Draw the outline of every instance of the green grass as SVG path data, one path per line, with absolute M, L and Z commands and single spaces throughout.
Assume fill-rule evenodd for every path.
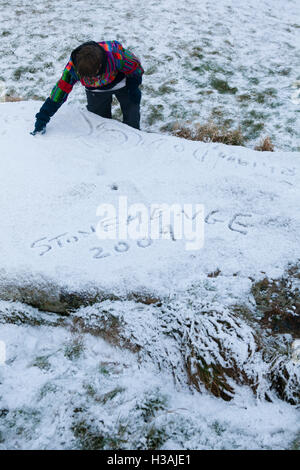
M 164 111 L 164 106 L 159 104 L 160 105 L 150 105 L 149 108 L 149 113 L 147 117 L 147 121 L 148 125 L 152 125 L 156 122 L 163 120 L 164 116 L 163 109 Z
M 42 370 L 43 370 L 47 371 L 51 369 L 51 364 L 49 360 L 48 356 L 37 356 L 32 364 L 32 366 L 37 367 Z
M 154 426 L 151 426 L 145 436 L 146 444 L 146 449 L 153 450 L 159 450 L 167 440 L 168 439 L 168 435 L 166 431 L 166 429 L 162 428 L 163 427 L 158 428 Z
M 84 350 L 84 345 L 83 338 L 81 337 L 75 337 L 75 338 L 65 345 L 64 353 L 65 357 L 69 359 L 70 360 L 74 360 L 79 359 L 82 354 Z
M 215 78 L 212 78 L 210 83 L 211 83 L 212 88 L 216 89 L 218 92 L 222 94 L 227 93 L 233 94 L 237 93 L 238 89 L 235 87 L 231 87 L 226 80 L 219 79 Z
M 137 405 L 137 409 L 142 411 L 141 412 L 142 416 L 145 422 L 149 422 L 151 419 L 155 417 L 157 413 L 161 410 L 165 410 L 166 409 L 167 399 L 165 396 L 162 396 L 157 393 L 155 396 L 147 398 L 147 396 L 144 401 Z

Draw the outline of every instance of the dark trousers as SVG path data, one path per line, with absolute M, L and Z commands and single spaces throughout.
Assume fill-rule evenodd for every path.
M 88 111 L 95 113 L 102 117 L 107 118 L 112 118 L 111 110 L 112 100 L 114 94 L 118 100 L 120 104 L 123 115 L 123 123 L 140 130 L 140 104 L 133 103 L 129 97 L 128 90 L 125 86 L 123 88 L 113 91 L 94 92 L 86 89 L 87 101 L 87 107 Z

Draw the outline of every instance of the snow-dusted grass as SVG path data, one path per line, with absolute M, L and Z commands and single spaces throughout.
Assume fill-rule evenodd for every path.
M 180 2 L 175 0 L 149 1 L 131 0 L 94 4 L 92 9 L 85 0 L 52 0 L 38 0 L 33 3 L 28 0 L 13 0 L 9 2 L 1 1 L 0 62 L 0 78 L 5 81 L 7 94 L 20 97 L 45 99 L 59 77 L 72 49 L 85 40 L 117 39 L 133 50 L 141 57 L 145 70 L 143 97 L 142 127 L 146 130 L 172 130 L 174 123 L 187 121 L 204 124 L 211 116 L 217 124 L 237 128 L 240 124 L 243 134 L 248 140 L 245 145 L 253 148 L 263 136 L 269 135 L 277 150 L 299 150 L 299 100 L 291 100 L 299 85 L 300 6 L 298 0 L 224 0 L 216 2 L 211 0 Z M 85 102 L 84 88 L 78 86 L 73 90 L 70 102 Z M 116 116 L 120 118 L 120 112 L 116 107 Z
M 174 387 L 173 374 L 180 375 L 180 370 L 165 367 L 175 352 L 163 331 L 158 329 L 149 310 L 144 312 L 144 326 L 141 322 L 143 313 L 138 305 L 119 304 L 115 306 L 108 302 L 94 309 L 94 328 L 101 328 L 101 322 L 96 322 L 98 308 L 108 311 L 112 309 L 127 318 L 127 333 L 140 334 L 131 340 L 140 342 L 142 354 L 132 352 L 127 348 L 109 345 L 99 334 L 81 333 L 70 317 L 63 320 L 57 315 L 50 315 L 17 303 L 0 302 L 1 337 L 9 345 L 6 365 L 0 368 L 1 380 L 0 423 L 0 448 L 7 449 L 197 449 L 283 449 L 299 447 L 299 411 L 272 395 L 272 403 L 255 397 L 249 387 L 237 387 L 234 399 L 228 403 L 216 398 L 202 390 L 201 394 L 184 384 Z M 243 355 L 247 348 L 241 342 L 232 342 L 231 355 Z M 19 321 L 1 324 L 5 312 L 10 314 L 11 320 L 16 312 Z M 81 311 L 86 322 L 92 321 L 87 312 Z M 227 348 L 231 344 L 228 331 Z M 161 363 L 156 363 L 160 351 Z M 150 321 L 155 329 L 151 334 Z M 175 328 L 170 321 L 169 329 Z
M 7 449 L 161 449 L 299 449 L 299 365 L 291 359 L 291 344 L 298 331 L 299 281 L 298 265 L 299 225 L 295 203 L 299 198 L 299 155 L 251 152 L 246 149 L 186 142 L 164 136 L 137 133 L 118 123 L 104 121 L 82 110 L 85 99 L 83 87 L 78 86 L 48 127 L 47 135 L 33 139 L 29 134 L 39 103 L 10 103 L 1 107 L 1 220 L 6 229 L 1 231 L 0 295 L 9 301 L 0 301 L 0 338 L 7 346 L 7 361 L 0 365 L 0 448 Z M 210 116 L 218 125 L 242 129 L 250 148 L 268 133 L 277 150 L 299 150 L 299 113 L 295 100 L 296 82 L 299 78 L 299 6 L 296 0 L 206 1 L 120 1 L 89 5 L 86 1 L 1 1 L 0 61 L 0 91 L 13 99 L 45 99 L 60 75 L 72 49 L 85 40 L 117 39 L 140 55 L 145 68 L 142 127 L 146 130 L 171 132 L 175 122 L 204 124 Z M 91 253 L 99 243 L 90 227 L 94 223 L 97 203 L 114 201 L 121 192 L 135 202 L 190 202 L 206 204 L 205 249 L 195 254 L 185 252 L 181 240 L 158 242 L 145 250 L 130 242 L 128 254 L 115 251 L 113 242 L 105 244 L 107 257 L 94 259 Z M 294 266 L 281 277 L 288 261 Z M 115 116 L 120 119 L 120 110 L 115 106 Z
M 7 361 L 0 368 L 1 391 L 0 400 L 0 449 L 268 449 L 295 449 L 299 448 L 299 397 L 299 365 L 291 360 L 291 334 L 279 335 L 274 331 L 264 329 L 264 318 L 260 309 L 268 309 L 266 284 L 254 284 L 256 304 L 250 297 L 239 305 L 226 297 L 225 290 L 232 291 L 234 282 L 220 273 L 201 284 L 196 284 L 160 304 L 146 305 L 133 301 L 109 300 L 73 311 L 69 316 L 43 312 L 20 303 L 0 301 L 0 336 L 7 345 Z M 293 304 L 291 300 L 287 303 L 273 296 L 273 305 L 279 302 L 286 316 Z M 284 292 L 284 297 L 289 299 L 300 294 L 292 284 Z M 299 274 L 297 267 L 290 266 L 289 275 L 296 281 Z

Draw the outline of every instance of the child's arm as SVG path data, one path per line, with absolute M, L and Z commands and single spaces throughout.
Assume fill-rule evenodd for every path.
M 50 97 L 46 99 L 40 110 L 36 115 L 36 119 L 35 128 L 32 134 L 34 135 L 37 133 L 44 133 L 47 124 L 59 108 L 66 100 L 74 85 L 79 79 L 75 71 L 72 61 L 69 61 L 65 68 L 61 77 L 52 90 L 50 94 Z
M 67 99 L 69 94 L 72 90 L 74 84 L 78 82 L 79 78 L 75 70 L 73 62 L 70 60 L 66 66 L 64 70 L 60 79 L 53 88 L 50 94 L 50 99 L 54 102 L 60 105 L 64 103 Z

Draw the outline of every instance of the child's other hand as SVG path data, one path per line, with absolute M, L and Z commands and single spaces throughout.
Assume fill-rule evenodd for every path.
M 43 128 L 43 129 L 39 131 L 35 130 L 29 133 L 32 135 L 35 136 L 37 134 L 45 134 L 46 132 L 46 128 Z
M 40 122 L 37 119 L 34 130 L 31 132 L 29 133 L 34 136 L 34 135 L 39 134 L 45 134 L 46 130 L 46 126 L 45 124 Z

